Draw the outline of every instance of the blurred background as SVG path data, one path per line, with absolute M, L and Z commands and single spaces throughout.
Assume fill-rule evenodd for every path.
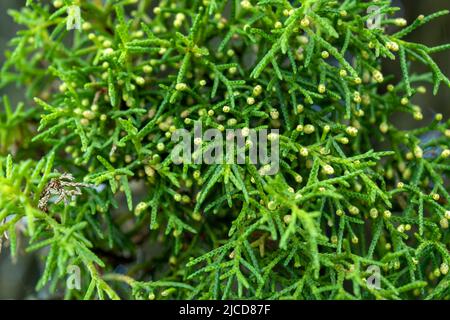
M 8 248 L 4 248 L 0 255 L 0 299 L 41 298 L 35 295 L 34 288 L 39 272 L 39 266 L 35 256 L 20 254 L 16 261 L 11 261 Z M 433 46 L 450 42 L 450 15 L 440 18 L 418 29 L 406 38 L 410 41 L 423 43 L 429 46 Z M 439 10 L 450 9 L 450 0 L 396 0 L 392 2 L 402 10 L 397 15 L 402 16 L 411 22 L 420 14 L 426 15 Z M 450 89 L 442 88 L 437 96 L 432 96 L 432 87 L 428 86 L 428 94 L 416 97 L 413 102 L 423 107 L 424 121 L 427 121 L 437 113 L 443 113 L 446 119 L 450 116 Z M 14 35 L 19 27 L 14 24 L 7 11 L 11 9 L 18 9 L 25 4 L 25 0 L 0 0 L 0 66 L 4 60 L 4 52 L 8 47 L 8 42 Z M 433 56 L 445 75 L 450 75 L 450 52 L 446 51 Z M 7 93 L 14 104 L 23 99 L 20 88 L 10 87 L 0 90 L 0 97 Z M 391 63 L 387 62 L 383 74 L 392 73 L 401 76 L 400 70 L 397 63 Z M 417 72 L 429 72 L 426 67 L 414 64 L 413 69 Z M 397 119 L 404 125 L 408 126 L 412 117 L 405 119 Z M 23 244 L 21 248 L 22 253 L 24 248 Z M 413 124 L 417 127 L 417 121 Z

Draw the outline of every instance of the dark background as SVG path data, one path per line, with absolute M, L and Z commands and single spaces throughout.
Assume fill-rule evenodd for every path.
M 0 299 L 37 298 L 33 290 L 39 272 L 35 257 L 31 255 L 19 255 L 17 262 L 12 262 L 9 256 L 8 248 L 4 248 L 0 256 Z M 410 41 L 419 42 L 431 46 L 438 45 L 450 42 L 450 15 L 440 18 L 418 29 L 406 38 Z M 438 95 L 432 96 L 432 87 L 428 86 L 428 94 L 415 97 L 413 102 L 421 106 L 425 117 L 424 121 L 427 121 L 437 113 L 443 113 L 446 120 L 450 115 L 450 89 L 442 87 Z M 450 9 L 450 0 L 394 0 L 394 4 L 403 9 L 397 14 L 402 16 L 411 22 L 420 14 L 426 15 L 442 9 Z M 3 62 L 4 58 L 3 52 L 7 47 L 8 42 L 18 29 L 6 12 L 10 9 L 17 9 L 24 5 L 25 0 L 0 0 L 0 66 Z M 433 56 L 445 75 L 450 75 L 450 67 L 449 50 Z M 7 94 L 14 103 L 23 99 L 20 89 L 11 86 L 0 90 L 0 96 Z M 393 73 L 401 77 L 398 62 L 392 63 L 387 62 L 383 74 Z M 413 69 L 418 72 L 429 72 L 426 67 L 414 64 Z M 412 118 L 399 119 L 401 123 L 410 122 Z M 23 251 L 23 245 L 20 250 Z

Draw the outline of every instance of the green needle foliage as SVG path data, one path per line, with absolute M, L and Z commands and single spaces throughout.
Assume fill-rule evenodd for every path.
M 398 9 L 388 0 L 367 2 L 360 0 L 167 1 L 133 0 L 53 1 L 28 0 L 24 8 L 9 13 L 22 28 L 11 41 L 1 73 L 1 87 L 15 82 L 27 90 L 25 102 L 14 108 L 4 96 L 0 116 L 0 233 L 14 257 L 18 254 L 18 236 L 28 238 L 27 252 L 37 251 L 44 266 L 37 290 L 49 290 L 54 296 L 72 299 L 118 298 L 151 299 L 448 299 L 450 295 L 449 219 L 450 123 L 439 114 L 428 125 L 406 130 L 396 126 L 395 118 L 422 120 L 421 108 L 413 103 L 415 95 L 424 93 L 428 84 L 436 94 L 441 84 L 450 87 L 450 82 L 433 60 L 432 54 L 448 49 L 450 45 L 431 47 L 405 40 L 405 36 L 426 23 L 449 12 L 443 11 L 408 22 L 394 16 Z M 192 129 L 197 120 L 206 128 L 264 128 L 280 130 L 280 170 L 275 176 L 261 175 L 262 167 L 252 164 L 174 164 L 169 154 L 175 145 L 170 136 L 178 128 Z M 68 6 L 81 6 L 82 30 L 67 30 Z M 66 281 L 70 266 L 80 267 L 81 290 L 67 288 Z M 403 75 L 400 79 L 382 73 L 382 62 L 388 60 L 397 60 Z M 365 22 L 375 16 L 367 9 L 375 3 L 381 9 L 381 27 L 369 28 Z M 372 266 L 380 267 L 380 288 L 373 288 L 367 280 Z M 425 65 L 430 73 L 416 74 L 409 72 L 412 62 Z

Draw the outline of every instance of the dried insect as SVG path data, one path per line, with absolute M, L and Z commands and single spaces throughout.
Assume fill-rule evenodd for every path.
M 8 239 L 8 235 L 6 231 L 2 234 L 4 235 L 0 234 L 0 254 L 2 250 L 3 239 L 4 237 L 7 241 Z M 4 220 L 0 222 L 0 226 L 4 224 L 6 221 L 6 219 L 4 219 Z
M 89 188 L 93 185 L 82 183 L 74 182 L 74 177 L 69 173 L 63 173 L 60 177 L 52 179 L 45 187 L 41 195 L 38 207 L 41 211 L 48 212 L 48 203 L 53 195 L 57 195 L 59 197 L 53 202 L 56 204 L 60 203 L 62 200 L 67 206 L 69 198 L 83 194 L 82 193 L 79 187 Z

